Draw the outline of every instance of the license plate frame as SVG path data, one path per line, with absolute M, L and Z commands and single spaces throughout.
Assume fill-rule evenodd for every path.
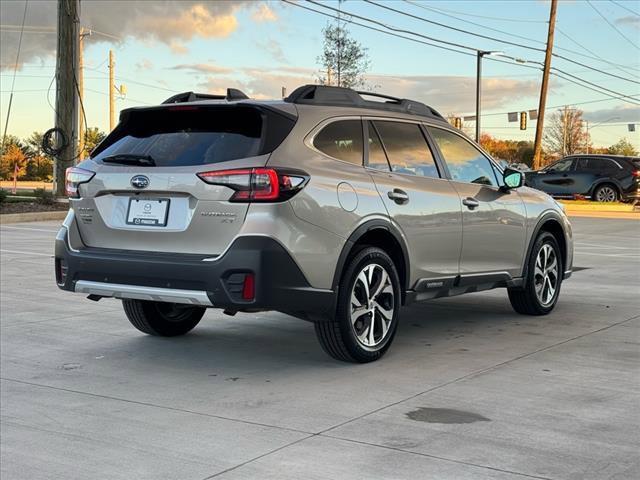
M 170 198 L 146 198 L 130 197 L 126 217 L 126 224 L 129 225 L 149 227 L 166 227 L 167 225 L 170 203 Z M 146 202 L 149 206 L 148 210 L 143 206 L 139 206 L 141 202 Z M 164 211 L 157 211 L 160 207 L 164 207 Z M 134 206 L 134 211 L 131 210 Z

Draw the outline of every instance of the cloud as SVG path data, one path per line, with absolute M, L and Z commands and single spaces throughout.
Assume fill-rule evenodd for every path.
M 187 70 L 192 72 L 208 74 L 224 74 L 233 71 L 229 68 L 220 66 L 209 63 L 198 63 L 196 64 L 182 64 L 176 65 L 170 68 L 174 70 Z
M 113 1 L 94 0 L 82 2 L 81 15 L 81 24 L 85 27 L 92 29 L 97 33 L 86 39 L 86 42 L 115 41 L 96 32 L 104 32 L 125 41 L 129 38 L 165 43 L 174 53 L 183 53 L 187 51 L 186 43 L 195 38 L 205 38 L 209 39 L 226 37 L 238 29 L 237 13 L 241 9 L 255 9 L 257 3 L 249 0 L 208 1 L 184 0 L 149 1 L 145 0 Z M 56 37 L 57 2 L 51 1 L 29 0 L 27 8 L 26 24 L 34 28 L 24 34 L 20 56 L 20 64 L 40 60 L 49 60 L 55 55 Z M 4 29 L 0 33 L 0 63 L 3 68 L 14 63 L 19 39 L 19 28 Z M 24 0 L 1 0 L 0 5 L 0 15 L 3 25 L 21 25 L 25 4 Z M 269 7 L 260 3 L 257 12 L 259 17 L 266 20 L 270 13 L 275 16 Z
M 251 17 L 254 21 L 259 23 L 266 22 L 276 21 L 278 18 L 274 11 L 265 3 L 261 3 L 253 13 Z
M 372 74 L 367 76 L 367 83 L 376 86 L 375 91 L 403 98 L 409 98 L 424 102 L 442 113 L 471 114 L 475 108 L 475 77 L 439 76 L 403 76 Z M 224 88 L 231 87 L 240 88 L 253 98 L 280 98 L 281 88 L 285 87 L 289 93 L 299 86 L 315 82 L 318 73 L 316 69 L 285 66 L 271 69 L 255 68 L 234 69 L 235 75 L 211 76 L 195 87 L 214 93 L 224 92 Z M 515 100 L 535 104 L 539 90 L 539 82 L 508 79 L 490 78 L 483 80 L 483 92 L 482 103 L 485 111 L 502 108 L 512 105 Z
M 154 63 L 150 60 L 145 58 L 145 59 L 140 60 L 142 61 L 136 63 L 136 69 L 139 70 L 150 70 L 154 68 Z
M 281 63 L 287 63 L 284 53 L 280 44 L 274 39 L 270 39 L 258 47 L 265 51 L 275 60 Z
M 621 17 L 615 20 L 615 23 L 619 25 L 627 25 L 631 27 L 636 29 L 640 29 L 640 17 L 637 17 L 632 15 L 628 15 L 628 16 Z
M 609 120 L 617 122 L 624 122 L 635 123 L 640 122 L 640 106 L 635 106 L 630 104 L 626 104 L 616 107 L 607 109 L 603 109 L 585 112 L 583 115 L 584 120 L 594 123 L 601 122 L 608 122 Z
M 366 77 L 369 84 L 377 87 L 374 91 L 387 93 L 394 96 L 421 101 L 431 106 L 445 115 L 451 113 L 462 114 L 475 112 L 475 77 L 451 76 L 409 76 L 377 75 L 373 74 Z M 482 106 L 484 111 L 505 107 L 513 102 L 515 98 L 521 101 L 531 98 L 536 98 L 539 92 L 539 82 L 500 78 L 484 78 L 482 88 Z

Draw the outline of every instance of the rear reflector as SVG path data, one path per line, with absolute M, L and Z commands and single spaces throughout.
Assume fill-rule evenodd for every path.
M 632 176 L 636 177 L 636 178 L 640 177 L 640 170 L 635 170 L 633 171 L 632 172 Z
M 245 275 L 243 284 L 242 297 L 243 300 L 253 300 L 255 297 L 255 273 L 249 273 Z
M 277 202 L 289 199 L 304 187 L 309 178 L 305 172 L 276 168 L 253 168 L 249 169 L 239 169 L 202 172 L 197 174 L 200 179 L 209 184 L 226 186 L 236 191 L 228 201 L 237 202 Z

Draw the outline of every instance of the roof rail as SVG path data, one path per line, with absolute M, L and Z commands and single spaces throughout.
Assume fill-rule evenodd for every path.
M 183 103 L 193 102 L 201 100 L 221 100 L 234 101 L 248 99 L 249 97 L 240 90 L 232 88 L 227 88 L 226 95 L 220 95 L 196 93 L 191 91 L 189 92 L 185 92 L 174 95 L 162 102 L 162 104 Z
M 297 104 L 341 106 L 373 109 L 405 113 L 432 118 L 438 120 L 446 121 L 442 115 L 434 109 L 420 102 L 408 99 L 403 99 L 373 92 L 359 91 L 348 88 L 332 86 L 316 85 L 311 84 L 298 87 L 283 101 Z M 385 100 L 384 102 L 367 100 L 362 97 L 377 97 Z

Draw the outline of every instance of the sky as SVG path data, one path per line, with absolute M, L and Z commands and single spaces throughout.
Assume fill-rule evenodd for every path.
M 278 1 L 162 1 L 146 0 L 114 1 L 82 0 L 80 25 L 93 31 L 85 40 L 85 85 L 84 108 L 88 125 L 105 131 L 109 129 L 107 57 L 110 49 L 114 51 L 116 85 L 126 85 L 126 94 L 116 99 L 116 113 L 123 108 L 157 104 L 175 93 L 187 91 L 219 93 L 227 87 L 239 88 L 253 98 L 280 98 L 283 85 L 289 93 L 297 86 L 316 81 L 319 71 L 317 58 L 322 49 L 322 28 L 332 19 L 300 7 L 307 7 L 333 16 L 335 12 L 322 6 L 342 10 L 342 18 L 384 30 L 384 25 L 368 23 L 363 17 L 397 29 L 418 33 L 421 37 L 397 33 L 420 42 L 399 38 L 349 23 L 350 34 L 367 49 L 371 65 L 366 79 L 376 92 L 423 101 L 445 115 L 474 115 L 475 109 L 476 56 L 471 49 L 468 56 L 421 43 L 437 39 L 487 51 L 500 51 L 504 56 L 485 57 L 483 62 L 482 131 L 503 139 L 533 140 L 536 122 L 529 121 L 528 130 L 520 131 L 517 123 L 508 123 L 507 113 L 537 109 L 550 7 L 549 0 L 473 1 L 356 0 L 312 2 L 292 0 L 295 5 Z M 564 72 L 564 79 L 552 74 L 547 102 L 547 116 L 563 106 L 583 109 L 594 146 L 609 146 L 624 137 L 640 148 L 640 1 L 561 0 L 558 7 L 554 51 L 552 66 Z M 13 88 L 14 94 L 7 132 L 22 138 L 54 126 L 56 39 L 56 1 L 27 1 L 25 23 Z M 4 131 L 25 4 L 24 0 L 1 0 L 0 11 L 0 128 Z M 529 48 L 479 37 L 468 32 L 503 39 Z M 567 78 L 590 82 L 586 87 L 569 82 Z M 628 123 L 637 123 L 635 134 L 628 131 Z M 400 11 L 388 11 L 375 3 Z M 428 22 L 438 22 L 456 30 Z M 522 59 L 518 63 L 505 57 Z

